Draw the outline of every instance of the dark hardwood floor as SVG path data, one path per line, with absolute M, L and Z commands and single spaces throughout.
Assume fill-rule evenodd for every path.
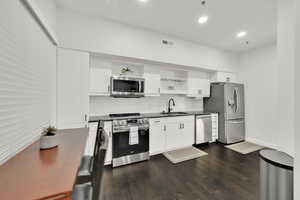
M 148 161 L 113 169 L 106 167 L 103 176 L 102 199 L 105 200 L 259 200 L 259 162 L 258 151 L 247 155 L 243 155 L 223 147 L 223 144 L 210 144 L 209 146 L 199 147 L 208 153 L 208 155 L 197 159 L 188 161 L 174 165 L 161 155 L 154 156 Z

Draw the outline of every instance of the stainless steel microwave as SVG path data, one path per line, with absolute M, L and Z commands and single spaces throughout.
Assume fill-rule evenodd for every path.
M 144 97 L 145 93 L 144 94 L 145 80 L 144 78 L 131 77 L 121 76 L 112 76 L 111 79 L 111 96 L 116 97 L 131 98 L 135 98 Z

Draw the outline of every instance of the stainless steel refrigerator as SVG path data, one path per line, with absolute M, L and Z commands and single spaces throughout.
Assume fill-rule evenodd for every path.
M 227 144 L 235 143 L 240 142 L 245 140 L 245 130 L 244 107 L 244 87 L 242 84 L 230 83 L 211 83 L 211 96 L 204 99 L 204 112 L 219 112 L 219 119 L 218 123 L 219 127 L 219 134 L 218 141 Z

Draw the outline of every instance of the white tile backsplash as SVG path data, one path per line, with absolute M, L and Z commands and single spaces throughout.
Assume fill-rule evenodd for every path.
M 175 95 L 161 95 L 163 96 L 155 97 L 133 98 L 123 98 L 101 97 L 90 97 L 90 116 L 97 115 L 106 115 L 112 113 L 129 113 L 136 112 L 145 113 L 162 112 L 163 110 L 167 111 L 167 104 L 170 97 L 174 98 L 176 106 L 175 106 L 173 111 L 186 111 L 203 110 L 203 99 L 191 99 L 183 96 Z

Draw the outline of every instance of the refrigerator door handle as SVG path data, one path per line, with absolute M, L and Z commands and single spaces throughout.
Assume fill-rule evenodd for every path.
M 238 98 L 238 91 L 235 87 L 234 92 L 234 102 L 235 112 L 239 111 L 238 110 L 239 101 Z

